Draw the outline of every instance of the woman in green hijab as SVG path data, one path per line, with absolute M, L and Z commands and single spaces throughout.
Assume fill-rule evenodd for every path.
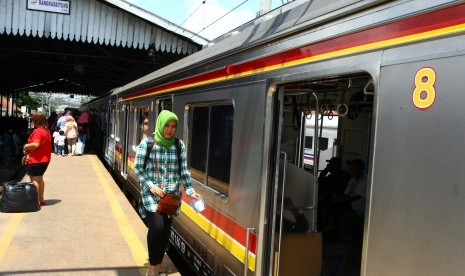
M 134 168 L 136 174 L 140 181 L 141 187 L 141 203 L 139 206 L 139 212 L 142 218 L 146 220 L 148 227 L 147 241 L 149 254 L 149 259 L 150 265 L 146 275 L 157 275 L 160 271 L 160 265 L 169 242 L 169 237 L 172 221 L 172 216 L 157 212 L 158 202 L 162 198 L 168 193 L 177 195 L 181 195 L 180 186 L 182 184 L 187 195 L 193 198 L 200 199 L 201 197 L 192 187 L 190 175 L 187 165 L 186 147 L 182 141 L 176 142 L 175 136 L 178 125 L 178 120 L 177 115 L 164 109 L 158 116 L 155 129 L 153 150 L 151 150 L 144 168 L 145 159 L 149 143 L 149 138 L 144 138 L 141 142 L 136 153 Z M 180 152 L 180 160 L 178 160 L 178 149 Z M 179 215 L 179 207 L 177 213 Z

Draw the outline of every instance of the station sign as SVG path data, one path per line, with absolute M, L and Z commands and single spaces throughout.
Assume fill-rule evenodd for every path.
M 54 0 L 27 0 L 27 9 L 29 10 L 33 10 L 49 12 L 65 14 L 70 14 L 70 1 Z

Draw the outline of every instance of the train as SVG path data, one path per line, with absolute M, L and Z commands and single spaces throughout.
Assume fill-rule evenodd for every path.
M 197 214 L 184 196 L 180 215 L 174 220 L 170 243 L 200 275 L 463 275 L 465 264 L 462 259 L 465 242 L 465 220 L 461 212 L 465 207 L 465 187 L 463 181 L 465 147 L 462 128 L 465 116 L 463 89 L 465 82 L 465 1 L 445 0 L 343 0 L 337 1 L 315 0 L 294 3 L 292 7 L 275 10 L 212 43 L 200 51 L 121 87 L 116 88 L 107 95 L 81 106 L 81 111 L 93 109 L 100 118 L 100 153 L 109 167 L 121 180 L 124 189 L 136 199 L 139 195 L 139 183 L 133 169 L 136 149 L 141 139 L 144 120 L 149 122 L 149 133 L 153 132 L 157 114 L 162 110 L 171 110 L 179 116 L 177 137 L 186 143 L 193 185 L 206 201 L 206 210 Z M 366 203 L 360 242 L 349 234 L 336 241 L 327 237 L 319 225 L 319 188 L 318 177 L 330 156 L 339 158 L 345 171 L 349 160 L 363 160 L 367 177 Z M 307 226 L 297 231 L 288 231 L 285 223 L 295 223 L 294 212 L 304 216 Z M 329 126 L 331 131 L 325 145 L 323 129 L 329 133 Z M 337 123 L 330 126 L 327 120 L 337 117 Z

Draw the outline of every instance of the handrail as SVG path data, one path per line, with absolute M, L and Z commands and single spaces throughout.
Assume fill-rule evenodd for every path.
M 246 244 L 245 253 L 244 270 L 244 274 L 242 275 L 246 276 L 248 273 L 248 259 L 249 255 L 250 239 L 250 233 L 251 231 L 255 232 L 256 230 L 256 228 L 246 228 Z
M 314 157 L 313 172 L 314 176 L 313 181 L 313 200 L 312 198 L 314 209 L 313 207 L 312 217 L 311 232 L 315 232 L 317 228 L 316 218 L 317 220 L 317 206 L 318 194 L 317 196 L 318 190 L 318 174 L 319 154 L 319 150 L 318 127 L 319 129 L 318 122 L 318 114 L 314 114 L 316 115 L 314 119 L 315 121 L 314 132 L 314 136 L 313 143 L 314 141 L 313 149 Z M 317 113 L 320 110 L 319 107 L 319 100 L 317 95 L 314 92 L 312 93 L 315 98 L 316 103 L 316 107 L 315 109 Z
M 280 257 L 282 240 L 283 224 L 284 203 L 285 186 L 286 182 L 286 178 L 287 158 L 287 153 L 285 152 L 281 152 L 281 155 L 284 157 L 279 160 L 283 160 L 282 181 L 281 201 L 280 220 L 279 228 L 278 253 L 277 260 L 276 271 L 279 272 L 280 262 Z
M 300 123 L 300 127 L 299 136 L 297 140 L 297 150 L 295 155 L 296 157 L 296 166 L 303 169 L 304 167 L 304 155 L 305 141 L 306 121 L 306 116 L 304 111 L 302 111 L 301 114 Z

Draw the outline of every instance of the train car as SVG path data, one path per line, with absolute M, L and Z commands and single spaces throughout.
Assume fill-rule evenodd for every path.
M 337 157 L 337 152 L 339 120 L 339 116 L 334 116 L 334 114 L 330 114 L 329 116 L 321 116 L 318 120 L 318 131 L 319 129 L 318 137 L 318 147 L 319 152 L 318 154 L 319 164 L 320 168 L 325 166 L 325 161 L 333 157 Z M 304 146 L 304 167 L 309 170 L 313 170 L 315 156 L 315 152 L 313 148 L 313 139 L 315 131 L 315 120 L 312 120 L 312 116 L 306 116 L 301 118 L 306 122 L 305 138 L 303 146 Z M 296 146 L 301 145 L 297 139 Z M 299 162 L 299 159 L 295 161 L 295 163 Z
M 241 31 L 194 54 L 120 88 L 111 95 L 113 104 L 107 105 L 107 127 L 105 151 L 114 169 L 122 178 L 129 192 L 138 197 L 139 185 L 132 168 L 136 146 L 147 133 L 143 126 L 148 123 L 148 134 L 153 133 L 156 115 L 165 108 L 178 113 L 179 121 L 177 136 L 186 143 L 193 184 L 206 201 L 207 209 L 198 215 L 188 204 L 182 204 L 180 216 L 174 221 L 171 242 L 200 275 L 462 275 L 465 268 L 460 256 L 465 245 L 465 221 L 460 213 L 465 207 L 465 191 L 462 174 L 465 152 L 461 128 L 465 99 L 461 93 L 465 83 L 461 75 L 465 67 L 465 2 L 449 0 L 404 0 L 392 1 L 370 0 L 345 0 L 337 1 L 313 0 L 272 12 L 243 27 Z M 365 202 L 357 221 L 343 220 L 336 233 L 327 230 L 321 220 L 330 217 L 319 205 L 318 176 L 323 168 L 320 164 L 321 117 L 338 116 L 334 155 L 340 159 L 345 170 L 347 161 L 358 159 L 365 163 L 367 190 L 357 198 Z M 316 159 L 310 171 L 304 164 L 307 117 L 313 119 L 312 149 Z
M 97 98 L 79 106 L 79 113 L 86 112 L 90 113 L 89 118 L 91 127 L 88 126 L 86 130 L 86 149 L 94 151 L 109 167 L 111 170 L 115 170 L 116 166 L 115 159 L 115 137 L 116 129 L 115 125 L 116 119 L 116 96 L 113 96 L 117 93 L 118 88 L 109 91 L 108 95 Z

